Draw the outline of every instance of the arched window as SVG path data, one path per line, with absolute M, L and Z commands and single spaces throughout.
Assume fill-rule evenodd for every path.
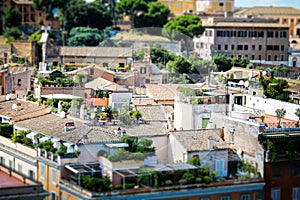
M 292 65 L 293 67 L 297 67 L 297 58 L 295 56 L 292 60 Z

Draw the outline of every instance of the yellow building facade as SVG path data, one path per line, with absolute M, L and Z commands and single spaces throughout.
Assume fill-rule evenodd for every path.
M 180 15 L 186 13 L 198 13 L 202 12 L 209 13 L 219 13 L 232 12 L 234 8 L 234 0 L 158 0 L 162 3 L 169 7 L 170 11 L 175 15 Z

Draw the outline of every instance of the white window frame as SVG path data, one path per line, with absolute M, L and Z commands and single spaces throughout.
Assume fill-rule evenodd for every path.
M 241 200 L 251 200 L 251 194 L 241 194 L 240 199 Z
M 224 196 L 220 196 L 220 200 L 231 200 L 231 196 L 229 195 L 222 195 Z
M 281 196 L 280 193 L 280 189 L 278 188 L 272 188 L 271 191 L 271 199 L 274 200 L 280 200 L 281 199 L 280 196 Z
M 292 190 L 292 199 L 295 200 L 299 200 L 300 198 L 300 187 L 293 187 Z

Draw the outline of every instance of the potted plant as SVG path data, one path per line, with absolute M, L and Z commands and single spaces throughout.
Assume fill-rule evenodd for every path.
M 278 120 L 278 128 L 281 128 L 281 119 L 285 116 L 286 112 L 287 111 L 283 108 L 279 109 L 277 109 L 275 110 L 276 116 Z

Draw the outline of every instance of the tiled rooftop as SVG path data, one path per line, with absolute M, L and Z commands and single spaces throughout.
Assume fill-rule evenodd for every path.
M 126 47 L 71 47 L 63 46 L 65 47 L 61 47 L 61 55 L 68 56 L 83 56 L 102 57 L 108 57 L 112 58 L 112 57 L 116 58 L 121 57 L 132 57 L 132 48 Z
M 8 100 L 10 101 L 6 101 L 0 102 L 0 115 L 14 118 L 15 117 L 25 115 L 29 118 L 35 116 L 37 111 L 40 111 L 48 109 L 44 105 L 33 102 L 20 100 Z M 11 109 L 14 107 L 15 107 L 15 109 Z M 32 116 L 29 115 L 32 113 Z
M 155 121 L 151 121 L 151 122 L 144 124 L 138 124 L 127 126 L 129 125 L 113 126 L 107 126 L 107 128 L 104 128 L 109 132 L 113 132 L 118 129 L 119 126 L 123 132 L 124 129 L 126 131 L 126 135 L 130 136 L 139 137 L 154 136 L 165 135 L 167 134 L 167 130 L 165 126 L 162 122 Z
M 141 111 L 142 117 L 145 121 L 165 121 L 167 120 L 167 116 L 163 106 L 161 105 L 142 105 L 140 106 L 136 106 L 137 110 Z
M 212 146 L 216 149 L 222 149 L 227 147 L 226 143 L 222 140 L 220 136 L 221 134 L 221 129 L 201 129 L 199 130 L 179 131 L 175 131 L 170 133 L 177 139 L 177 141 L 181 143 L 184 148 L 188 151 L 201 151 L 210 150 L 208 141 L 210 140 L 212 142 Z
M 245 9 L 242 10 L 235 13 L 235 15 L 283 15 L 287 16 L 292 15 L 300 15 L 300 10 L 295 8 L 289 7 L 276 7 L 271 6 L 267 7 L 253 7 Z
M 42 116 L 36 117 L 29 120 L 20 121 L 15 123 L 15 125 L 32 131 L 59 138 L 63 140 L 69 141 L 75 143 L 83 143 L 83 139 L 89 143 L 95 143 L 110 142 L 119 141 L 119 139 L 113 132 L 109 132 L 105 129 L 101 127 L 93 127 L 85 125 L 81 122 L 66 118 L 61 118 L 54 114 L 47 114 Z M 75 126 L 75 129 L 65 132 L 65 124 L 68 122 L 74 122 Z
M 90 88 L 94 89 L 98 87 L 99 88 L 103 88 L 114 91 L 128 91 L 128 89 L 123 86 L 120 85 L 107 80 L 99 77 L 99 78 L 93 80 L 85 84 L 85 88 Z

